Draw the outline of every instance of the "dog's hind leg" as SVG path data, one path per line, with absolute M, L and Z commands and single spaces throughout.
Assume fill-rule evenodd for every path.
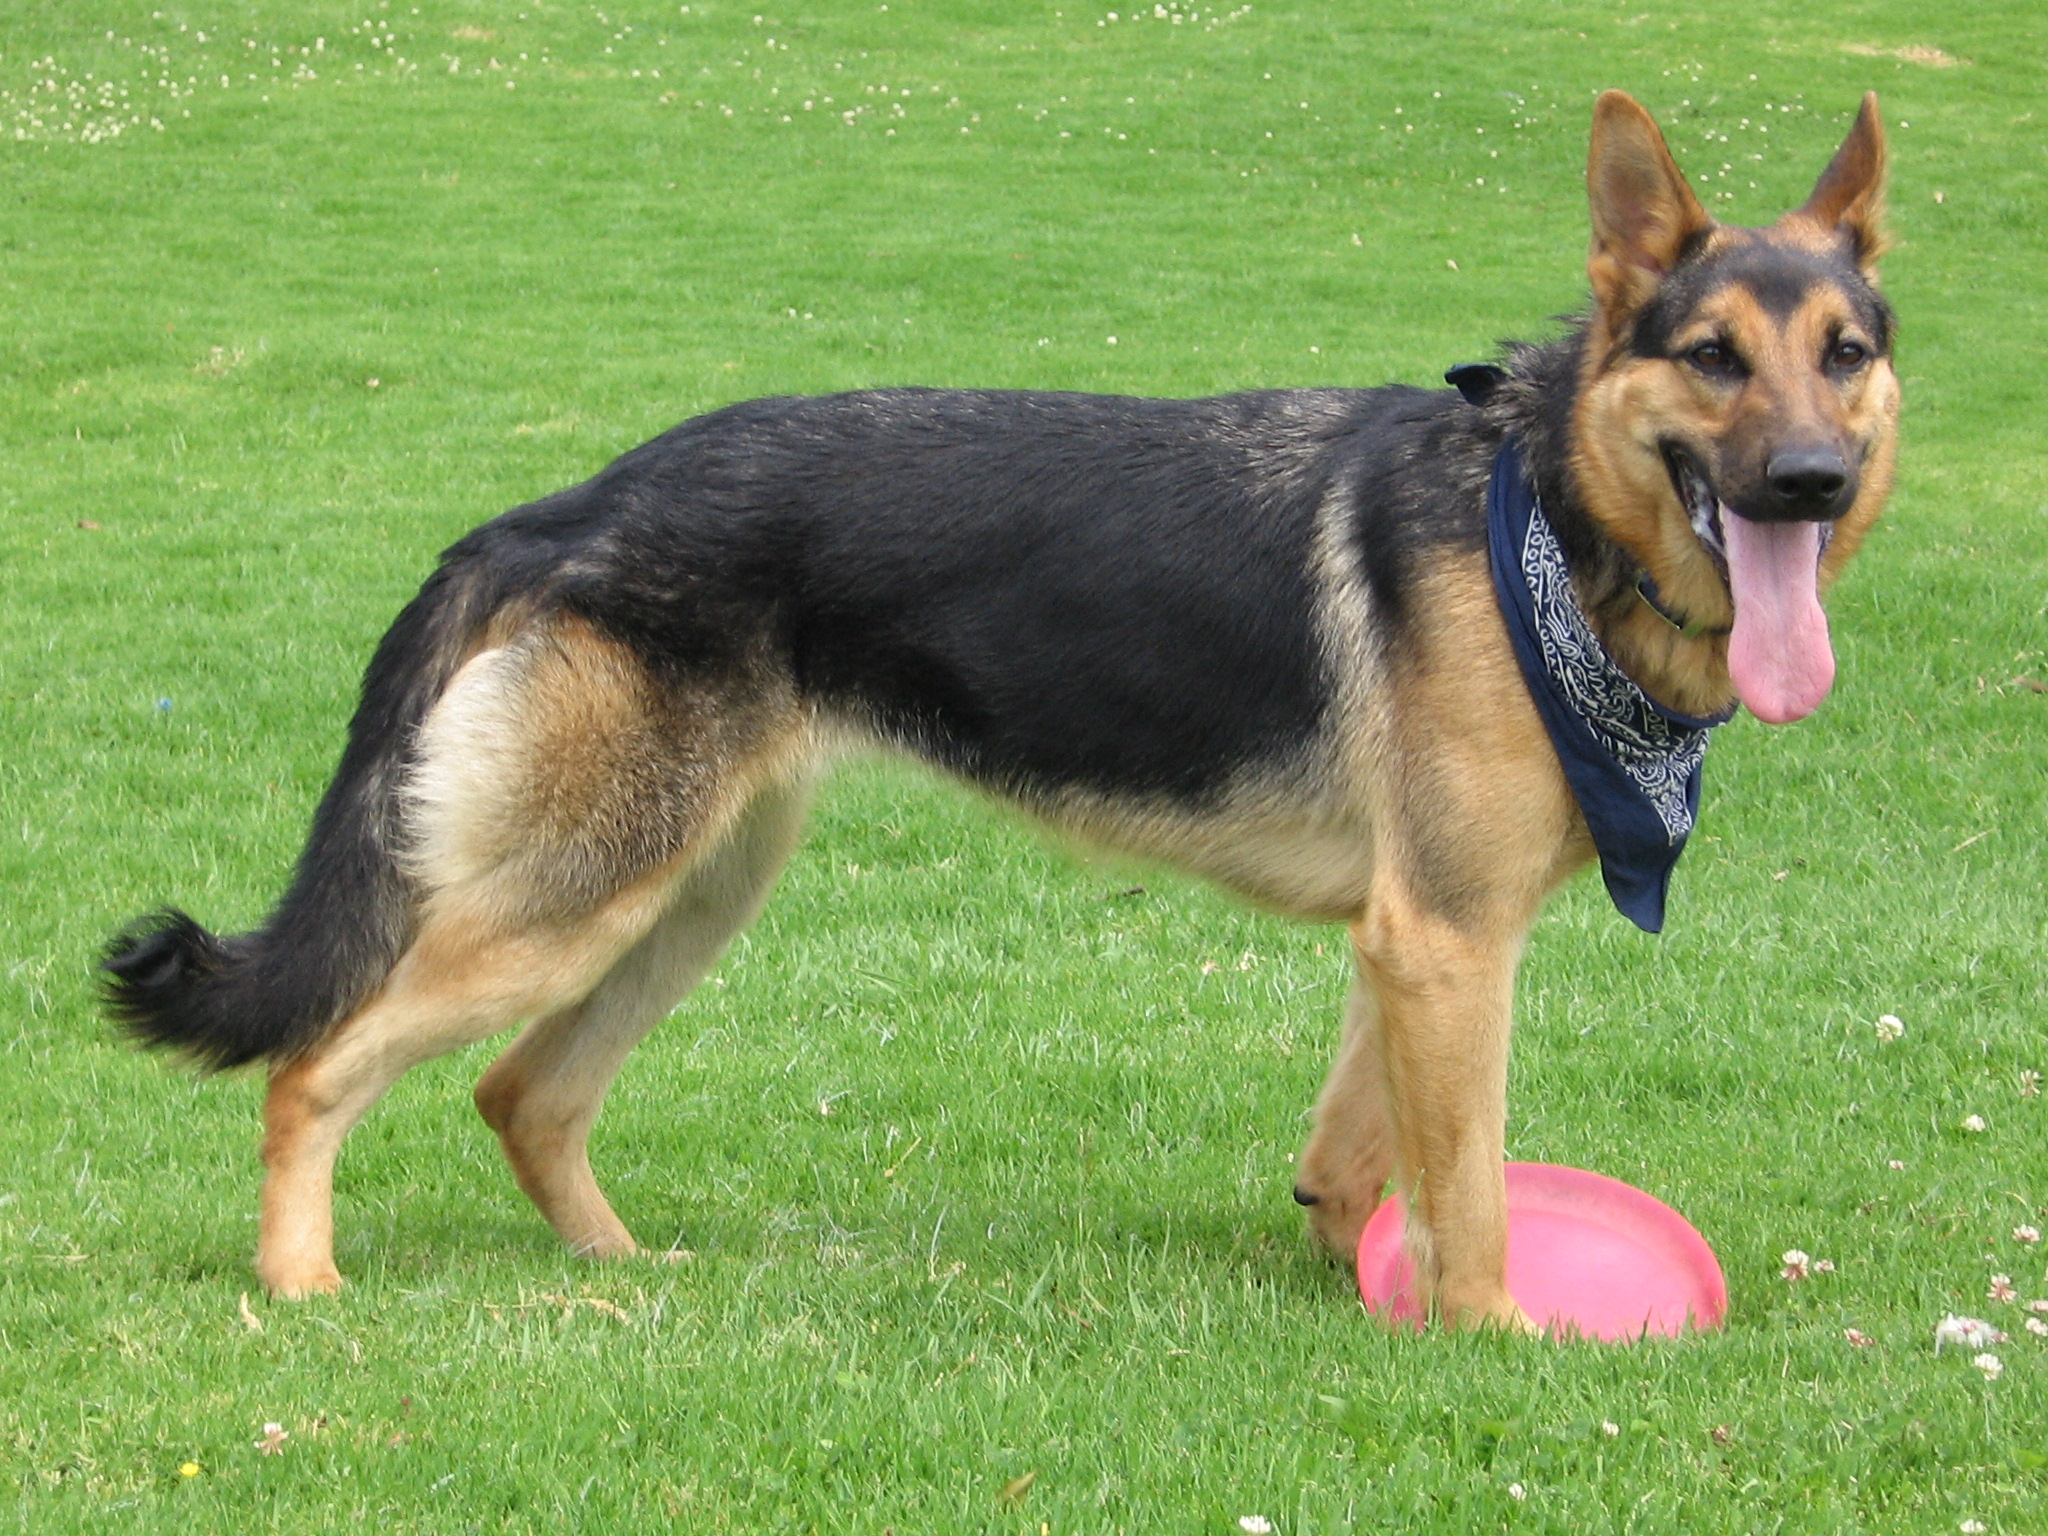
M 266 1109 L 265 1178 L 257 1264 L 262 1280 L 284 1296 L 337 1288 L 332 1252 L 331 1178 L 337 1152 L 350 1127 L 409 1067 L 526 1020 L 564 1015 L 585 1001 L 670 909 L 680 885 L 716 858 L 755 797 L 786 779 L 802 753 L 803 723 L 789 689 L 764 671 L 733 668 L 699 682 L 656 679 L 629 648 L 575 619 L 556 616 L 467 662 L 424 722 L 405 788 L 406 872 L 417 895 L 414 937 L 371 1001 L 273 1074 Z
M 338 1289 L 341 1281 L 332 1256 L 332 1175 L 338 1151 L 349 1130 L 406 1070 L 539 1013 L 555 1012 L 589 990 L 660 914 L 671 880 L 660 873 L 620 893 L 582 921 L 554 928 L 497 925 L 470 903 L 453 905 L 429 920 L 374 999 L 312 1049 L 280 1066 L 271 1076 L 265 1107 L 264 1168 L 257 1263 L 258 1275 L 271 1291 L 286 1298 Z
M 1385 1048 L 1377 996 L 1363 974 L 1356 979 L 1349 995 L 1340 1050 L 1316 1105 L 1314 1130 L 1300 1160 L 1294 1193 L 1297 1202 L 1310 1208 L 1310 1230 L 1333 1257 L 1350 1262 L 1365 1224 L 1394 1172 L 1397 1150 L 1387 1090 Z
M 588 1136 L 610 1085 L 630 1051 L 708 972 L 732 936 L 753 920 L 798 837 L 810 788 L 807 782 L 763 790 L 717 850 L 686 876 L 660 920 L 581 1002 L 534 1021 L 479 1080 L 475 1093 L 476 1106 L 498 1136 L 520 1186 L 567 1244 L 579 1254 L 607 1257 L 633 1254 L 637 1245 L 600 1190 L 588 1162 Z

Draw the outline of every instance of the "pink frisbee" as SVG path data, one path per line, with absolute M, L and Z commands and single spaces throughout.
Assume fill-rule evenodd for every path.
M 1720 1328 L 1726 1316 L 1727 1292 L 1720 1266 L 1707 1242 L 1677 1211 L 1641 1190 L 1599 1174 L 1559 1165 L 1511 1162 L 1505 1165 L 1509 1224 L 1506 1281 L 1509 1292 L 1531 1319 L 1548 1332 L 1613 1341 Z M 1383 1202 L 1362 1232 L 1356 1272 L 1367 1310 L 1397 1324 L 1419 1329 L 1424 1319 L 1412 1296 L 1412 1268 L 1402 1246 L 1405 1209 L 1398 1196 Z

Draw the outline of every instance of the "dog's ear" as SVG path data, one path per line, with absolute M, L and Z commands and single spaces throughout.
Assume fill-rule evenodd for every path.
M 1611 89 L 1600 96 L 1594 110 L 1587 175 L 1592 231 L 1588 273 L 1597 303 L 1611 318 L 1628 314 L 1645 302 L 1692 241 L 1714 225 L 1679 170 L 1652 116 L 1627 93 Z
M 1848 236 L 1858 265 L 1868 274 L 1874 274 L 1876 262 L 1888 245 L 1883 218 L 1886 175 L 1886 148 L 1876 93 L 1865 93 L 1857 118 L 1806 203 L 1791 216 Z

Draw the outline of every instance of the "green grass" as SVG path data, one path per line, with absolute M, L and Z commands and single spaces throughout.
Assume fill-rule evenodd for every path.
M 1175 23 L 1065 3 L 724 4 L 120 4 L 14 0 L 0 26 L 0 1104 L 0 1477 L 19 1530 L 1104 1532 L 1361 1530 L 2031 1532 L 2048 1504 L 2048 1347 L 1984 1294 L 1992 1272 L 2048 1295 L 2042 1255 L 2008 1235 L 2048 1210 L 2048 1100 L 2020 1097 L 2020 1072 L 2044 1068 L 2042 794 L 2048 593 L 2043 543 L 2043 13 L 2028 0 L 1626 12 L 1580 4 L 1271 3 Z M 1286 1191 L 1344 987 L 1341 934 L 1279 923 L 1164 875 L 1079 862 L 972 799 L 892 766 L 845 774 L 761 925 L 627 1068 L 599 1130 L 599 1173 L 642 1239 L 693 1250 L 678 1267 L 573 1265 L 517 1194 L 465 1097 L 481 1051 L 414 1073 L 351 1139 L 339 1177 L 341 1298 L 236 1315 L 253 1234 L 257 1082 L 194 1079 L 129 1050 L 92 1017 L 88 962 L 108 929 L 167 897 L 226 927 L 261 917 L 326 777 L 366 651 L 442 546 L 476 520 L 573 480 L 683 416 L 746 395 L 904 382 L 1188 393 L 1292 383 L 1423 381 L 1578 302 L 1586 109 L 1605 85 L 1638 91 L 1726 218 L 1756 222 L 1804 196 L 1866 86 L 1881 89 L 1893 140 L 1907 446 L 1894 510 L 1833 602 L 1843 679 L 1813 722 L 1722 732 L 1666 938 L 1636 935 L 1583 879 L 1553 904 L 1523 971 L 1510 1153 L 1597 1167 L 1672 1199 L 1720 1250 L 1734 1306 L 1722 1336 L 1625 1350 L 1380 1332 L 1305 1245 Z M 1945 1311 L 1994 1316 L 2013 1333 L 1996 1383 L 1930 1341 Z M 1795 1245 L 1839 1267 L 1791 1287 L 1777 1256 Z

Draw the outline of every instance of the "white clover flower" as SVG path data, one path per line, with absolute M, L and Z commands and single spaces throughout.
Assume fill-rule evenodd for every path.
M 1810 1256 L 1802 1250 L 1792 1249 L 1783 1253 L 1782 1261 L 1781 1277 L 1788 1281 L 1799 1281 L 1807 1278 L 1810 1272 Z
M 1965 1536 L 1982 1536 L 1987 1531 L 1987 1527 L 1982 1521 L 1972 1518 L 1966 1518 L 1960 1523 L 1958 1530 Z
M 1269 1536 L 1273 1529 L 1271 1522 L 1261 1515 L 1252 1514 L 1240 1517 L 1237 1523 L 1240 1529 L 1252 1536 Z
M 1600 1427 L 1603 1435 L 1609 1438 L 1619 1437 L 1620 1426 L 1612 1421 L 1603 1421 Z
M 1887 1043 L 1898 1039 L 1904 1034 L 1904 1024 L 1896 1015 L 1884 1014 L 1879 1017 L 1875 1025 L 1875 1031 L 1880 1042 Z
M 1982 1133 L 1988 1129 L 1987 1123 L 1981 1115 L 1972 1114 L 1962 1119 L 1961 1128 L 1967 1132 L 1974 1133 Z
M 2028 1332 L 2040 1337 L 2048 1337 L 2048 1322 L 2039 1317 L 2027 1317 L 2024 1326 Z
M 1507 1491 L 1510 1497 L 1518 1502 L 1526 1501 L 1527 1491 L 1521 1483 L 1515 1482 L 1509 1485 Z
M 1995 1302 L 2003 1303 L 2015 1301 L 2018 1294 L 2009 1276 L 2002 1274 L 1995 1274 L 1991 1277 L 1986 1297 Z
M 1844 1337 L 1851 1346 L 1860 1348 L 1869 1347 L 1875 1343 L 1874 1339 L 1855 1328 L 1851 1327 L 1844 1330 Z
M 1945 1316 L 1935 1327 L 1935 1341 L 1937 1353 L 1946 1345 L 1971 1348 L 2002 1341 L 2005 1336 L 1991 1324 L 1979 1319 L 1951 1314 Z
M 1995 1381 L 2003 1373 L 2003 1362 L 1995 1355 L 1988 1353 L 1981 1353 L 1974 1357 L 1971 1363 L 1984 1374 L 1987 1381 Z
M 2015 1241 L 2025 1244 L 2039 1243 L 2041 1237 L 2040 1231 L 2034 1226 L 2027 1224 L 2017 1225 L 2012 1230 L 2012 1236 Z

